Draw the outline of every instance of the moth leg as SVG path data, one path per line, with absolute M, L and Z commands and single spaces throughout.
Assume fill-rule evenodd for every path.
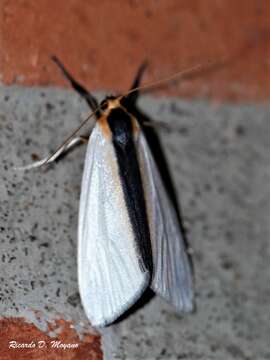
M 156 129 L 161 129 L 169 131 L 171 131 L 169 130 L 173 131 L 177 129 L 173 127 L 172 126 L 159 121 L 149 122 L 151 121 L 144 121 L 143 124 L 144 126 L 149 127 Z
M 174 125 L 165 123 L 160 121 L 156 121 L 157 120 L 153 121 L 144 121 L 142 122 L 143 126 L 148 127 L 155 129 L 158 129 L 166 131 L 170 133 L 172 132 L 179 133 L 181 132 L 181 129 L 178 127 Z
M 67 143 L 60 148 L 53 156 L 50 155 L 45 158 L 42 159 L 31 164 L 20 167 L 15 167 L 15 170 L 29 170 L 35 168 L 37 168 L 55 161 L 58 158 L 73 147 L 79 144 L 80 143 L 86 143 L 88 142 L 88 138 L 84 136 L 79 136 L 72 139 Z
M 148 65 L 147 61 L 144 61 L 140 66 L 137 71 L 137 73 L 135 77 L 131 87 L 130 90 L 132 90 L 136 88 L 140 85 L 143 74 L 146 69 Z
M 148 65 L 148 64 L 145 60 L 140 66 L 135 77 L 131 87 L 130 90 L 137 89 L 139 86 L 144 72 Z M 137 99 L 139 95 L 139 89 L 132 92 L 123 98 L 124 102 L 124 105 L 127 107 L 134 107 Z
M 87 102 L 92 111 L 96 111 L 97 107 L 98 107 L 98 103 L 95 97 L 88 91 L 79 83 L 75 80 L 56 56 L 52 56 L 52 59 L 55 63 L 60 69 L 65 78 L 69 81 L 74 90 Z M 96 117 L 99 118 L 101 114 L 99 110 L 96 113 Z

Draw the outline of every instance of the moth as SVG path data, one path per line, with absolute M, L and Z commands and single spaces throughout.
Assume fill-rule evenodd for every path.
M 158 169 L 144 134 L 143 126 L 131 110 L 138 95 L 140 79 L 145 66 L 141 65 L 130 91 L 123 95 L 106 97 L 99 105 L 95 97 L 77 82 L 73 78 L 56 57 L 52 58 L 76 91 L 86 100 L 93 112 L 53 155 L 22 168 L 29 169 L 47 164 L 55 160 L 66 150 L 85 139 L 74 135 L 90 117 L 95 117 L 95 123 L 89 138 L 86 154 L 82 181 L 79 211 L 78 242 L 78 283 L 82 303 L 87 316 L 93 326 L 100 327 L 113 323 L 139 299 L 148 287 L 165 300 L 174 306 L 177 311 L 189 312 L 193 309 L 194 300 L 193 279 L 191 266 L 175 210 L 167 194 Z

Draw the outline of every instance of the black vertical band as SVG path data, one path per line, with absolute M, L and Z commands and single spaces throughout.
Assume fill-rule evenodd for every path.
M 113 143 L 117 159 L 119 172 L 125 200 L 137 247 L 138 257 L 140 260 L 140 266 L 143 271 L 148 270 L 152 276 L 153 267 L 150 234 L 148 222 L 142 180 L 137 155 L 132 132 L 132 125 L 131 118 L 127 112 L 120 108 L 116 108 L 111 110 L 110 114 L 108 116 L 108 123 L 112 132 Z

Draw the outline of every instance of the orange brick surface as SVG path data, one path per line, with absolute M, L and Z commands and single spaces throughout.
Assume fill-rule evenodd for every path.
M 102 353 L 100 349 L 100 340 L 98 335 L 87 334 L 81 341 L 75 331 L 70 327 L 70 323 L 62 320 L 58 320 L 57 327 L 61 327 L 61 331 L 57 337 L 51 337 L 35 327 L 35 326 L 26 322 L 19 318 L 12 319 L 2 319 L 0 322 L 0 335 L 1 333 L 0 344 L 1 348 L 0 355 L 0 360 L 22 360 L 26 359 L 45 360 L 59 360 L 63 359 L 68 360 L 79 359 L 88 360 L 102 360 Z M 77 348 L 67 348 L 53 345 L 52 341 L 56 341 L 60 344 L 78 344 Z M 29 343 L 29 347 L 21 347 Z M 15 342 L 21 345 L 16 345 Z
M 203 96 L 228 100 L 264 100 L 269 97 L 270 65 L 269 25 L 270 9 L 270 1 L 241 0 L 237 1 L 183 0 L 153 1 L 119 0 L 115 1 L 49 0 L 2 0 L 0 21 L 1 47 L 1 76 L 4 84 L 44 85 L 62 85 L 66 83 L 48 57 L 52 54 L 57 54 L 71 71 L 92 90 L 101 89 L 127 90 L 137 66 L 146 58 L 151 62 L 145 81 L 157 79 L 195 64 L 203 64 L 214 60 L 219 64 L 186 80 L 164 88 L 163 93 L 189 97 Z

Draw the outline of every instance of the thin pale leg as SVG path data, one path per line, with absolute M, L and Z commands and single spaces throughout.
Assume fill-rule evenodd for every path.
M 172 126 L 171 124 L 166 124 L 162 122 L 158 121 L 155 120 L 154 122 L 146 121 L 143 122 L 143 125 L 147 127 L 150 127 L 156 129 L 160 129 L 168 131 L 177 131 L 177 128 Z
M 60 148 L 53 156 L 50 155 L 45 158 L 28 165 L 20 167 L 15 167 L 16 170 L 29 170 L 35 168 L 37 168 L 55 161 L 58 157 L 67 151 L 71 148 L 79 144 L 80 143 L 87 143 L 88 139 L 83 136 L 79 136 L 72 139 L 67 143 Z

